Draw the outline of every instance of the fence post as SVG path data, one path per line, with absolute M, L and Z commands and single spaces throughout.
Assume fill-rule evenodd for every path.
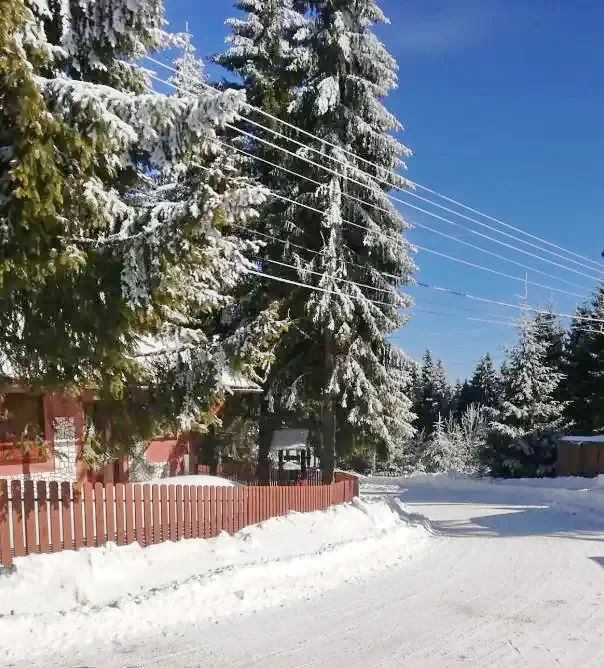
M 164 485 L 160 485 L 161 525 L 161 542 L 166 542 L 170 540 L 170 520 L 168 498 L 168 488 Z
M 115 488 L 116 504 L 116 520 L 117 544 L 121 546 L 126 544 L 125 512 L 125 492 L 123 483 L 117 483 Z
M 9 522 L 9 505 L 8 486 L 6 480 L 0 480 L 0 565 L 7 567 L 12 567 L 12 559 L 11 544 Z
M 127 483 L 125 487 L 125 505 L 126 527 L 126 544 L 130 544 L 134 542 L 134 510 L 133 506 L 134 502 L 133 493 L 133 487 L 132 483 Z
M 62 550 L 60 529 L 59 508 L 59 487 L 57 481 L 49 482 L 50 514 L 51 545 L 53 554 Z
M 197 499 L 200 488 L 195 485 L 190 485 L 190 524 L 191 522 L 190 531 L 190 538 L 198 538 L 198 525 L 197 514 L 198 504 Z
M 152 488 L 152 515 L 153 517 L 152 522 L 153 526 L 152 528 L 153 538 L 152 540 L 153 544 L 157 544 L 161 542 L 160 505 L 160 488 L 156 483 Z
M 36 529 L 35 507 L 34 486 L 33 481 L 29 480 L 24 482 L 24 512 L 25 516 L 26 550 L 28 555 L 35 554 L 37 550 Z
M 135 528 L 136 540 L 142 548 L 145 544 L 143 532 L 143 519 L 142 496 L 142 490 L 139 484 L 134 489 L 134 510 Z
M 74 544 L 76 551 L 84 546 L 83 510 L 83 503 L 82 490 L 79 485 L 72 485 L 73 501 L 74 529 Z
M 191 529 L 191 516 L 190 493 L 190 488 L 187 484 L 183 488 L 184 517 L 184 526 L 182 532 L 182 537 L 186 539 L 190 539 L 192 534 Z
M 84 483 L 84 503 L 85 525 L 85 543 L 86 547 L 94 547 L 95 541 L 94 515 L 93 492 L 93 485 L 90 483 Z
M 184 535 L 183 510 L 183 489 L 182 485 L 176 485 L 176 511 L 177 533 L 177 540 L 180 540 Z
M 152 509 L 151 506 L 151 487 L 148 483 L 143 486 L 143 495 L 144 527 L 145 546 L 153 545 Z
M 71 512 L 72 503 L 71 502 L 71 485 L 67 482 L 63 482 L 60 487 L 61 491 L 61 495 L 62 531 L 62 550 L 72 550 L 74 546 L 73 539 Z
M 115 488 L 114 483 L 110 482 L 105 484 L 105 498 L 106 524 L 107 542 L 117 543 L 115 527 Z
M 37 484 L 38 515 L 39 529 L 39 546 L 41 555 L 50 553 L 49 531 L 48 520 L 48 511 L 46 489 L 46 483 L 40 480 Z
M 21 489 L 21 485 L 20 481 L 13 481 L 11 484 L 12 510 L 12 521 L 13 531 L 14 551 L 15 557 L 25 556 L 25 549 L 23 531 L 23 515 Z
M 103 483 L 97 482 L 94 487 L 95 509 L 95 528 L 96 546 L 101 546 L 105 545 L 105 524 L 104 520 L 105 514 L 105 501 Z

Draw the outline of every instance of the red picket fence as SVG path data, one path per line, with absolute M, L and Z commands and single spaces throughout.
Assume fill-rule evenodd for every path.
M 182 485 L 88 483 L 81 485 L 66 483 L 24 482 L 13 481 L 9 490 L 6 481 L 0 480 L 0 565 L 11 567 L 14 557 L 40 553 L 45 554 L 85 547 L 101 546 L 108 542 L 126 545 L 136 541 L 142 546 L 183 539 L 215 537 L 223 530 L 232 534 L 245 527 L 291 511 L 310 512 L 350 501 L 358 494 L 358 482 L 351 476 L 339 473 L 332 485 L 207 487 Z

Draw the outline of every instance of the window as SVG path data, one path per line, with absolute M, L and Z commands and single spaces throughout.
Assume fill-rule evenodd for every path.
M 11 463 L 21 461 L 26 449 L 29 461 L 46 461 L 46 455 L 41 443 L 44 436 L 44 418 L 43 397 L 39 395 L 32 395 L 20 393 L 9 393 L 0 395 L 0 463 Z M 20 447 L 24 445 L 28 446 L 26 448 Z

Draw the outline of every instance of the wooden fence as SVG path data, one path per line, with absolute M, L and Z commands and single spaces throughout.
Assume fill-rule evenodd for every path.
M 0 480 L 0 565 L 11 567 L 14 558 L 37 553 L 45 554 L 87 547 L 101 546 L 108 542 L 124 545 L 137 542 L 142 546 L 184 539 L 213 537 L 224 531 L 233 534 L 242 528 L 292 511 L 305 512 L 325 509 L 331 505 L 348 502 L 358 494 L 358 480 L 339 473 L 334 484 L 305 486 L 262 486 L 208 487 L 180 485 L 89 483 L 81 485 L 66 483 L 24 482 L 13 481 L 9 489 L 6 481 Z
M 563 441 L 558 443 L 558 450 L 556 466 L 556 476 L 570 476 L 574 475 L 587 476 L 595 476 L 604 472 L 604 444 L 592 443 L 588 442 L 584 443 L 566 442 Z

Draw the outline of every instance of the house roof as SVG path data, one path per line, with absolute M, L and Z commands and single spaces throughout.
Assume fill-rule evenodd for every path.
M 163 340 L 151 337 L 145 337 L 140 340 L 138 348 L 139 351 L 137 356 L 141 358 L 180 352 L 190 348 L 191 344 L 184 343 L 176 340 Z M 220 381 L 227 391 L 234 394 L 253 393 L 262 393 L 263 389 L 260 385 L 242 374 L 231 369 L 224 369 L 220 374 Z
M 223 370 L 221 374 L 221 382 L 229 392 L 236 393 L 262 393 L 263 391 L 262 387 L 253 381 L 238 373 L 231 370 Z
M 560 440 L 564 442 L 577 443 L 604 443 L 604 434 L 599 435 L 585 436 L 579 435 L 563 436 Z

